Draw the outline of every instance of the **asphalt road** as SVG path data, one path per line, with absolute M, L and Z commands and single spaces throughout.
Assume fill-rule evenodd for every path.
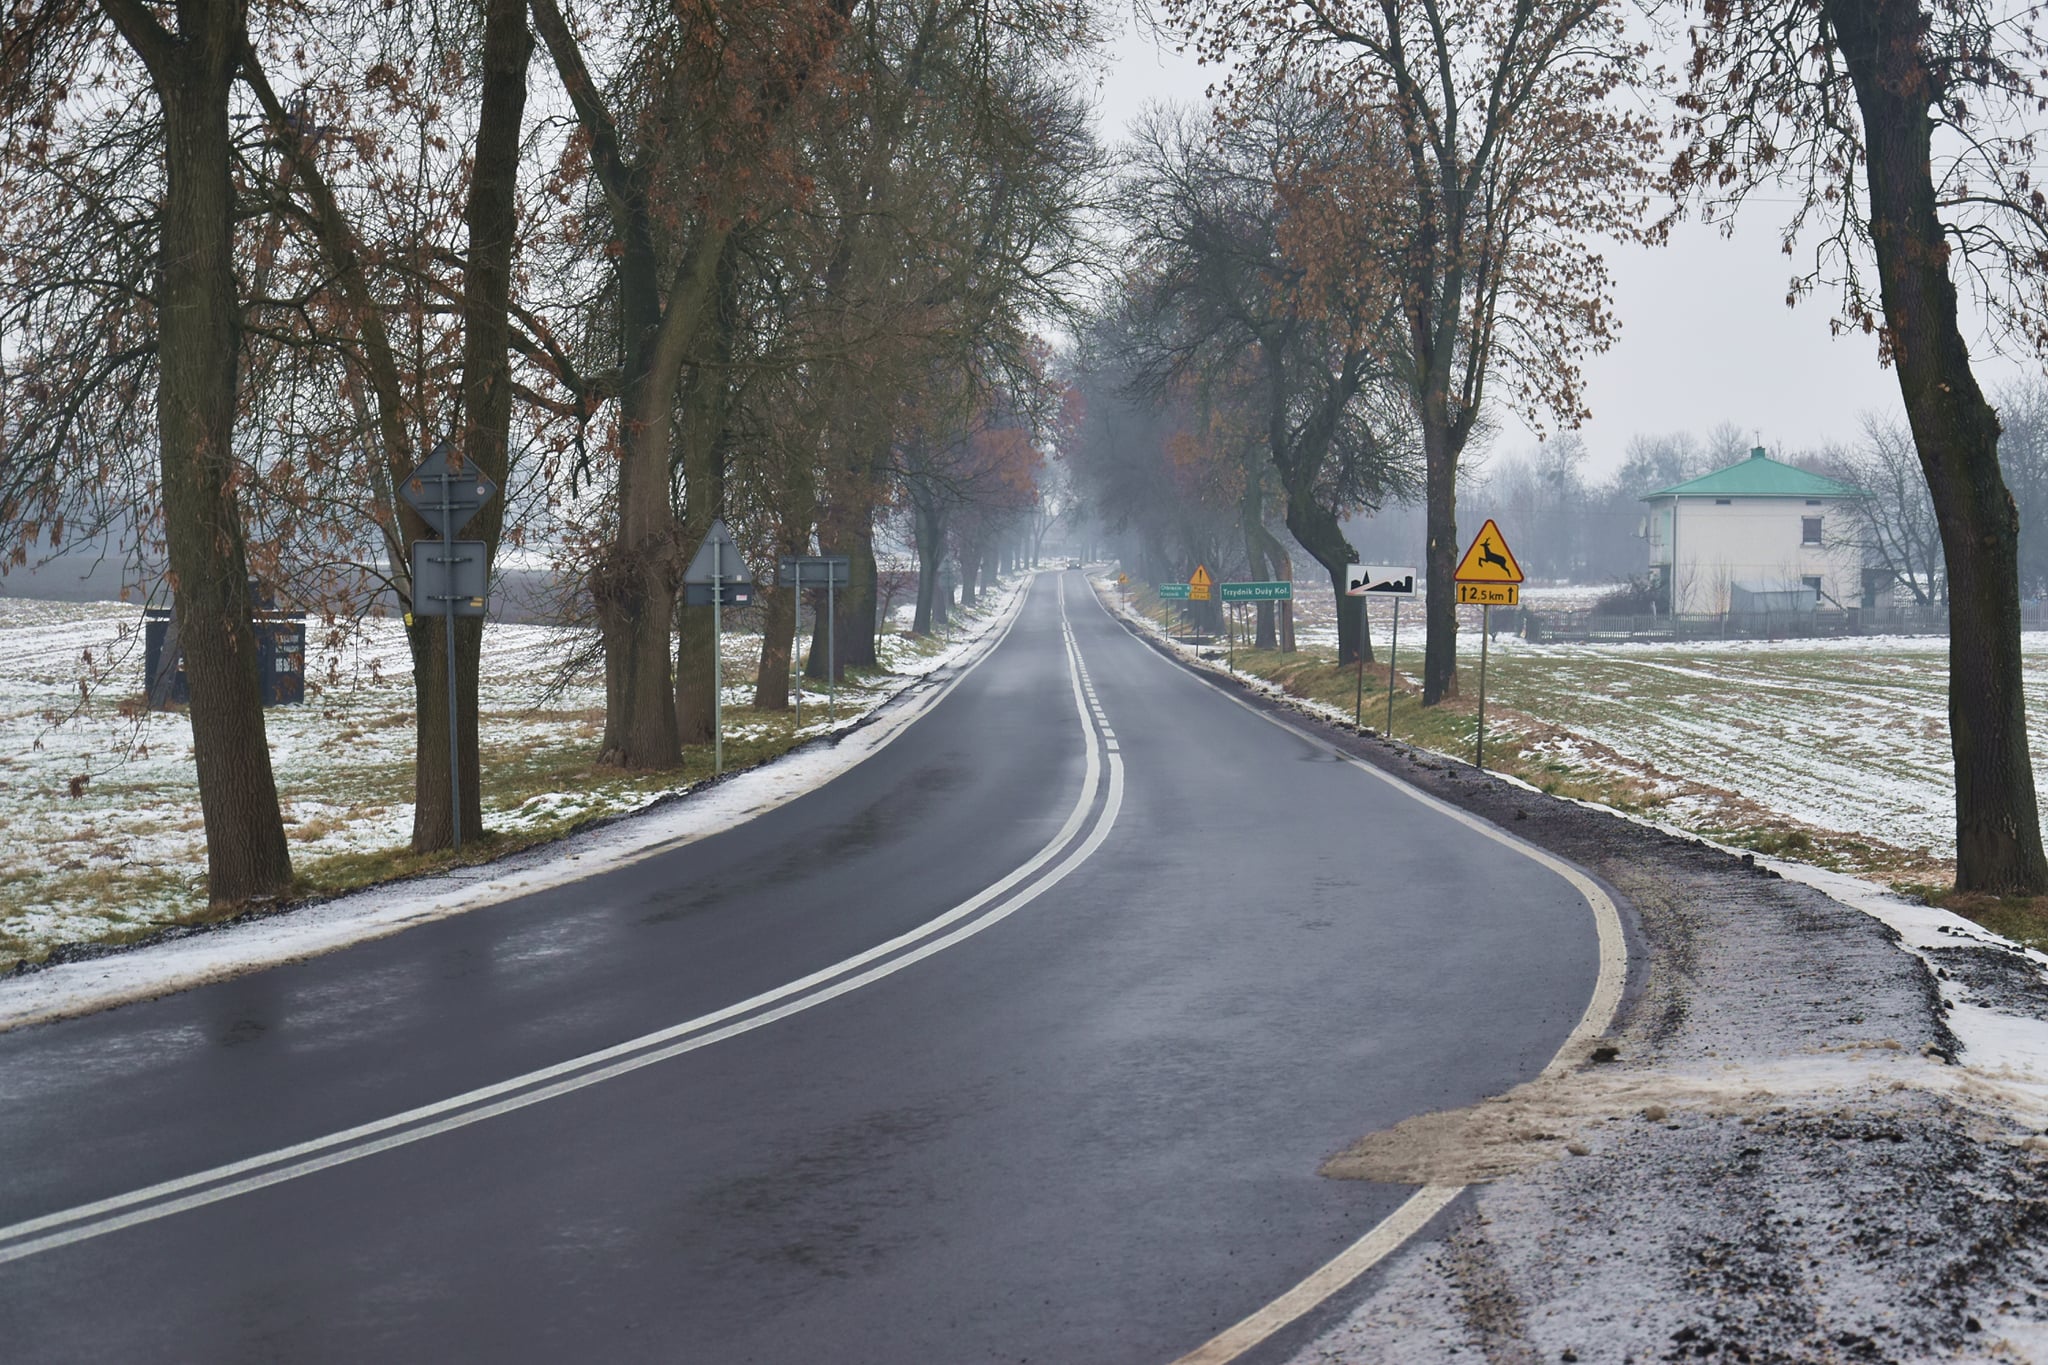
M 1318 1162 L 1365 1131 L 1502 1090 L 1540 1070 L 1580 1017 L 1598 972 L 1594 917 L 1565 880 L 1240 706 L 1132 639 L 1073 573 L 1040 575 L 1005 641 L 893 744 L 828 786 L 735 830 L 635 865 L 310 961 L 104 1014 L 0 1035 L 0 1358 L 7 1360 L 646 1360 L 708 1362 L 1165 1362 L 1282 1293 L 1393 1210 L 1411 1190 L 1319 1178 Z

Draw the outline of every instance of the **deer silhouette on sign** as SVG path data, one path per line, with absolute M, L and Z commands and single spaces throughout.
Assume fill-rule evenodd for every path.
M 1491 548 L 1491 540 L 1482 538 L 1480 545 L 1479 563 L 1483 565 L 1488 564 L 1497 565 L 1503 573 L 1510 572 L 1510 567 L 1506 558 L 1500 553 Z

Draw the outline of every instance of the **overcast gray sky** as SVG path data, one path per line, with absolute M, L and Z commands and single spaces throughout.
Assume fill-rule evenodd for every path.
M 1665 249 L 1609 248 L 1622 336 L 1609 352 L 1587 362 L 1592 418 L 1580 431 L 1589 448 L 1589 473 L 1605 472 L 1616 466 L 1631 435 L 1688 430 L 1701 435 L 1719 422 L 1732 422 L 1776 452 L 1855 438 L 1864 411 L 1900 412 L 1895 376 L 1878 365 L 1873 337 L 1830 334 L 1831 300 L 1815 295 L 1790 310 L 1783 303 L 1793 264 L 1779 249 L 1780 205 L 1756 201 L 1744 209 L 1733 237 L 1724 239 L 1716 226 L 1685 223 Z M 1098 96 L 1105 140 L 1119 141 L 1129 120 L 1148 102 L 1200 102 L 1214 72 L 1156 43 L 1133 22 L 1111 47 L 1109 67 Z M 1533 433 L 1506 417 L 1494 448 L 1508 453 L 1534 444 Z M 1994 358 L 1979 363 L 1979 376 L 1988 388 L 2019 373 L 2018 366 Z

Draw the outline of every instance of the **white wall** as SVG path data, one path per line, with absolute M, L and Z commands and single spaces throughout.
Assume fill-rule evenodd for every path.
M 1822 609 L 1860 606 L 1862 559 L 1859 549 L 1844 543 L 1851 516 L 1843 499 L 1734 497 L 1724 505 L 1711 498 L 1659 499 L 1650 505 L 1650 564 L 1672 564 L 1675 538 L 1676 566 L 1673 610 L 1680 614 L 1717 614 L 1728 611 L 1733 582 L 1798 583 L 1810 575 L 1822 578 Z M 1802 545 L 1803 518 L 1822 517 L 1822 545 Z

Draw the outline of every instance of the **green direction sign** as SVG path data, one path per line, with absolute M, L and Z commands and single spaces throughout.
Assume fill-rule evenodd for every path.
M 1157 592 L 1160 598 L 1164 600 L 1187 600 L 1190 596 L 1190 587 L 1187 582 L 1159 584 Z
M 1293 584 L 1289 581 L 1270 581 L 1266 582 L 1227 582 L 1220 585 L 1220 600 L 1225 602 L 1242 601 L 1291 601 Z

